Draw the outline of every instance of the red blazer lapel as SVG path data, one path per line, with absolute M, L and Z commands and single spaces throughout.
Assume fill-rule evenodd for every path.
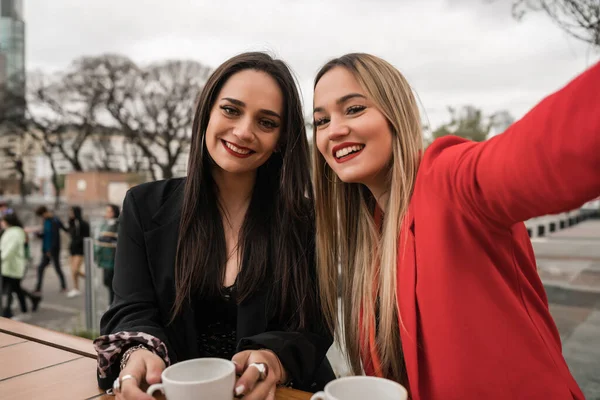
M 418 320 L 416 302 L 416 281 L 417 277 L 414 226 L 414 211 L 411 203 L 402 225 L 398 245 L 398 255 L 397 292 L 399 315 L 399 322 L 402 345 L 410 387 L 411 397 L 412 400 L 419 400 L 418 384 L 419 380 L 418 371 L 418 349 L 417 345 L 418 329 Z

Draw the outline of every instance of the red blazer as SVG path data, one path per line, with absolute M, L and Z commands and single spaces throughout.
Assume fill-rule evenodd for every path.
M 485 142 L 475 143 L 455 137 L 446 137 L 436 140 L 423 155 L 408 213 L 404 221 L 399 241 L 398 270 L 398 301 L 402 342 L 412 400 L 427 400 L 584 399 L 583 394 L 571 374 L 562 355 L 559 333 L 549 312 L 547 298 L 536 268 L 534 253 L 523 221 L 537 216 L 562 212 L 580 207 L 583 203 L 600 195 L 600 64 L 597 64 L 556 93 L 548 97 L 504 133 Z M 366 374 L 376 374 L 376 357 L 368 354 L 364 357 Z

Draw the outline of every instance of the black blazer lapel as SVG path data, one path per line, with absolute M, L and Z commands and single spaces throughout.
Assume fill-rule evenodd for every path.
M 184 181 L 181 181 L 154 215 L 148 226 L 148 231 L 144 232 L 148 262 L 157 294 L 160 298 L 161 314 L 165 316 L 165 323 L 169 320 L 175 299 L 175 263 L 181 217 L 181 213 L 184 191 Z M 245 337 L 250 337 L 265 332 L 268 326 L 268 286 L 259 291 L 247 301 L 238 306 L 236 335 L 238 341 Z M 181 315 L 171 324 L 169 331 L 173 333 L 172 341 L 183 358 L 193 358 L 199 356 L 196 338 L 195 318 L 201 318 L 200 314 L 202 310 L 195 310 L 188 304 Z M 183 360 L 180 355 L 179 361 Z
M 175 297 L 175 292 L 174 269 L 178 240 L 184 187 L 183 180 L 182 183 L 177 186 L 152 217 L 150 223 L 141 222 L 146 226 L 144 236 L 146 247 L 147 257 L 155 287 L 156 292 L 162 296 L 160 303 L 173 304 Z
M 170 325 L 170 320 L 175 299 L 175 263 L 179 232 L 184 186 L 183 181 L 163 204 L 152 218 L 149 225 L 150 230 L 144 233 L 148 263 L 157 295 L 163 322 L 168 329 L 170 338 L 178 354 L 178 361 L 185 359 L 197 357 L 197 348 L 194 310 L 187 303 L 182 313 Z

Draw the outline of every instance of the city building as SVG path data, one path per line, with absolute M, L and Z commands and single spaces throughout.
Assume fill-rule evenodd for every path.
M 25 23 L 23 19 L 23 0 L 0 0 L 0 100 L 3 107 L 0 119 L 23 115 L 25 111 L 25 104 L 21 102 L 8 101 L 16 97 L 24 98 L 26 85 L 25 74 Z M 14 157 L 22 157 L 21 151 L 23 142 L 22 134 L 8 127 L 0 121 L 0 180 L 17 179 L 17 174 L 14 168 Z
M 25 94 L 25 23 L 23 19 L 23 0 L 0 0 L 0 82 L 4 82 L 9 90 L 13 91 L 18 94 Z

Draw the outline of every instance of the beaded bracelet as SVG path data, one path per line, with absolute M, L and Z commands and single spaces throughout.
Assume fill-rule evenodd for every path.
M 149 350 L 145 345 L 141 344 L 134 346 L 125 351 L 121 359 L 120 366 L 120 370 L 122 371 L 125 367 L 132 353 L 138 350 Z

